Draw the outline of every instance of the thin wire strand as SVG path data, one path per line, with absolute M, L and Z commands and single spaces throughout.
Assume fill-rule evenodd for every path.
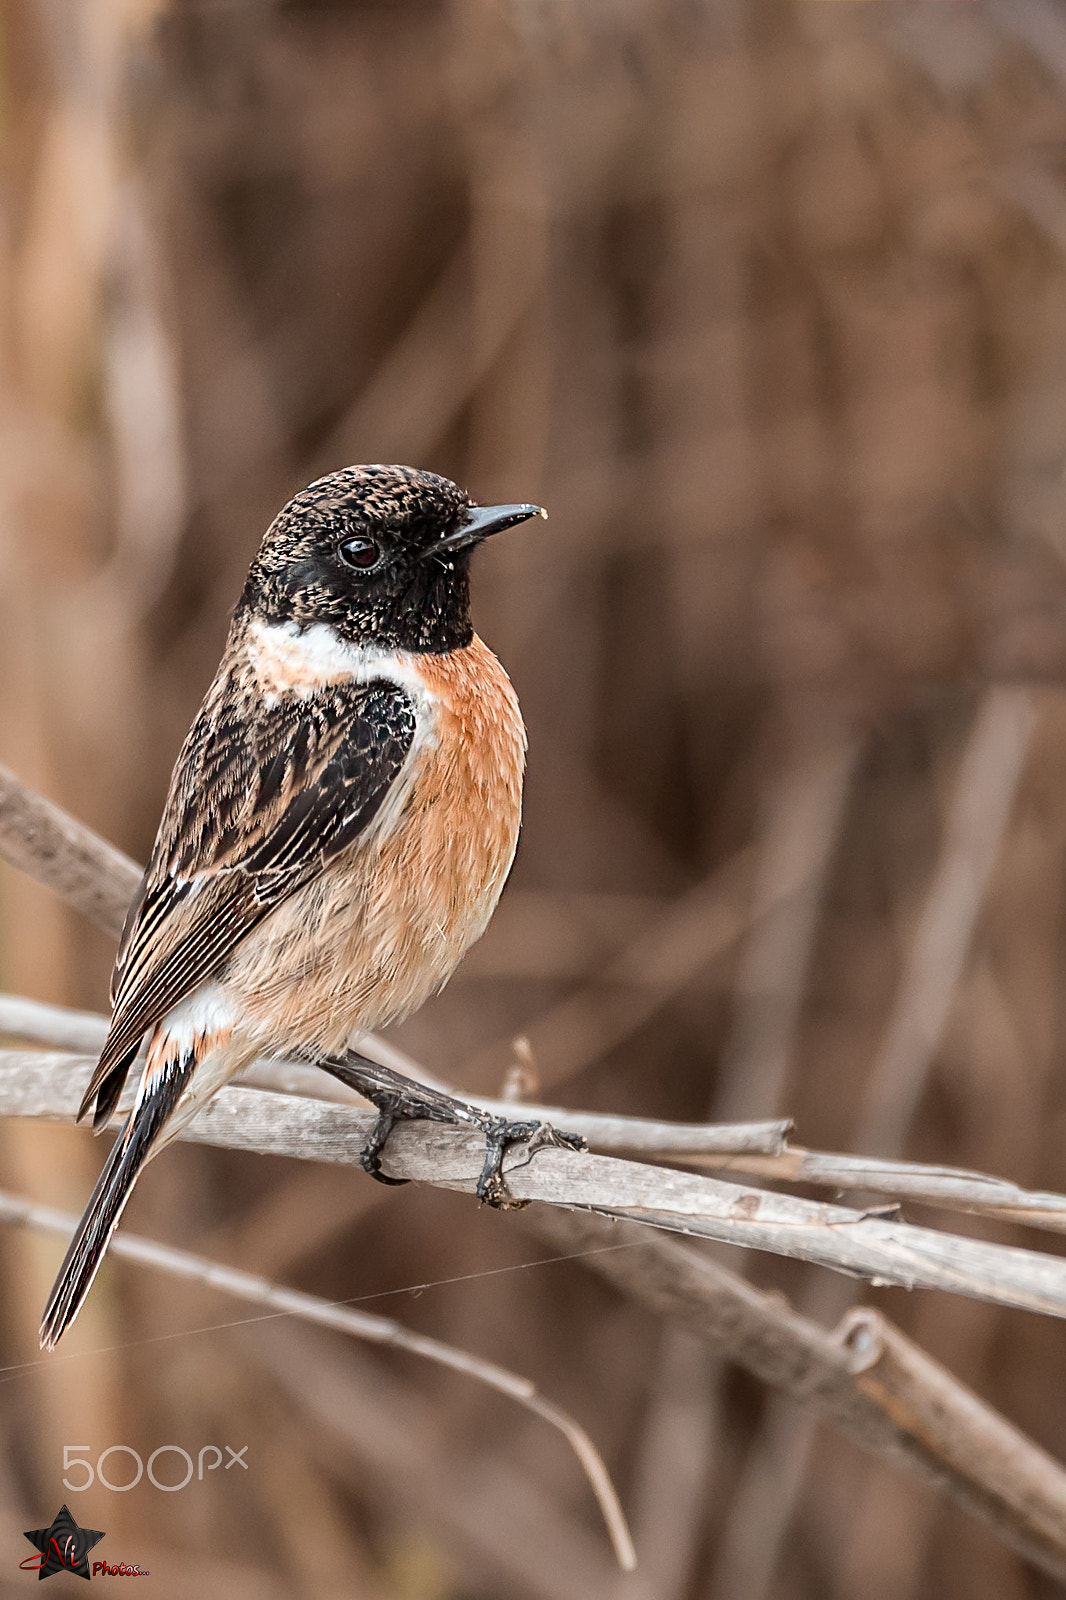
M 637 1556 L 622 1508 L 605 1464 L 588 1433 L 561 1408 L 539 1394 L 535 1385 L 493 1362 L 458 1349 L 432 1337 L 414 1333 L 393 1320 L 353 1309 L 353 1301 L 329 1301 L 226 1266 L 199 1255 L 119 1232 L 109 1246 L 116 1256 L 212 1287 L 256 1303 L 273 1305 L 273 1311 L 199 1330 L 187 1330 L 108 1348 L 112 1351 L 203 1331 L 213 1331 L 290 1315 L 369 1341 L 405 1350 L 477 1380 L 517 1402 L 560 1432 L 569 1444 L 585 1474 L 603 1516 L 617 1561 L 624 1572 L 634 1570 Z M 29 1228 L 66 1234 L 77 1224 L 74 1217 L 0 1191 L 0 1219 Z M 442 1285 L 540 1265 L 564 1258 L 552 1257 L 438 1281 Z M 1 1369 L 7 1383 L 29 1370 L 48 1364 L 48 1358 Z M 390 1293 L 418 1293 L 437 1284 L 423 1284 L 358 1298 L 379 1299 Z M 101 1354 L 100 1350 L 78 1354 Z
M 21 1375 L 61 1361 L 80 1360 L 95 1356 L 125 1351 L 148 1345 L 290 1317 L 300 1317 L 297 1309 L 281 1308 L 253 1316 L 164 1333 L 80 1351 L 54 1352 L 31 1361 L 0 1366 L 0 1385 L 13 1381 Z M 585 1258 L 634 1248 L 642 1241 L 632 1240 L 608 1246 L 499 1267 L 375 1292 L 371 1294 L 321 1302 L 322 1308 L 341 1309 L 362 1305 L 370 1301 L 402 1296 L 417 1297 L 428 1290 Z M 201 1279 L 221 1291 L 225 1290 L 224 1280 Z M 127 1256 L 118 1251 L 115 1258 L 141 1262 L 143 1258 Z M 116 1241 L 130 1237 L 120 1233 L 115 1236 Z M 30 1227 L 31 1222 L 15 1224 Z M 14 1221 L 1 1215 L 0 1220 Z

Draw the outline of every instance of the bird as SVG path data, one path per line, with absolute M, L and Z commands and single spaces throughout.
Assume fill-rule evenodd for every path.
M 547 514 L 531 503 L 479 506 L 452 480 L 401 465 L 361 465 L 320 478 L 291 498 L 264 535 L 234 612 L 220 664 L 176 761 L 150 860 L 125 920 L 112 977 L 110 1027 L 78 1112 L 100 1133 L 109 1123 L 145 1040 L 147 1048 L 132 1108 L 110 1151 L 50 1293 L 41 1325 L 41 1348 L 52 1349 L 78 1314 L 140 1172 L 231 1077 L 262 1055 L 294 1057 L 320 1066 L 364 1093 L 380 1113 L 360 1160 L 381 1181 L 380 1153 L 397 1119 L 422 1116 L 478 1126 L 487 1144 L 478 1196 L 498 1206 L 512 1203 L 500 1170 L 503 1151 L 517 1139 L 580 1148 L 583 1141 L 541 1123 L 502 1120 L 371 1061 L 350 1046 L 351 1036 L 403 1019 L 439 990 L 490 920 L 513 862 L 520 828 L 526 735 L 517 697 L 505 670 L 471 627 L 469 566 L 472 553 L 487 537 Z

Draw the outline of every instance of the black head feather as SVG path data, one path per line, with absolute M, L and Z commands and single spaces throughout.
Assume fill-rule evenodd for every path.
M 327 622 L 346 640 L 417 652 L 442 653 L 466 646 L 471 640 L 468 563 L 473 543 L 459 548 L 454 541 L 471 514 L 470 498 L 451 481 L 432 473 L 396 465 L 351 466 L 315 482 L 295 496 L 273 522 L 250 569 L 238 610 L 273 623 L 292 622 L 301 627 Z

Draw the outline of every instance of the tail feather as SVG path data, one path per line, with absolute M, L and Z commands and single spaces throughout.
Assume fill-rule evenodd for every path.
M 51 1351 L 76 1317 L 95 1278 L 110 1239 L 118 1223 L 139 1174 L 186 1081 L 189 1071 L 174 1070 L 135 1108 L 109 1154 L 50 1293 L 40 1329 L 40 1347 Z
M 131 1066 L 136 1056 L 138 1044 L 115 1058 L 110 1055 L 106 1046 L 89 1083 L 80 1105 L 76 1120 L 83 1121 L 95 1104 L 93 1118 L 93 1128 L 96 1133 L 102 1132 L 112 1114 L 119 1099 Z
M 91 1085 L 83 1098 L 77 1117 L 78 1122 L 83 1120 L 92 1107 L 95 1094 L 95 1109 L 93 1113 L 92 1124 L 94 1133 L 101 1133 L 109 1121 L 122 1093 L 129 1072 L 130 1066 L 136 1055 L 135 1049 L 119 1060 L 95 1086 Z

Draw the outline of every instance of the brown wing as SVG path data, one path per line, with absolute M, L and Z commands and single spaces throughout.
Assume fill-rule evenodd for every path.
M 397 686 L 383 681 L 332 686 L 308 697 L 284 696 L 272 704 L 251 703 L 231 681 L 223 680 L 208 698 L 179 755 L 150 864 L 127 917 L 112 982 L 113 1014 L 109 1036 L 78 1113 L 84 1117 L 95 1100 L 94 1126 L 102 1126 L 111 1114 L 142 1038 L 178 1002 L 221 969 L 237 944 L 278 904 L 317 875 L 366 828 L 401 771 L 415 736 L 413 703 Z

